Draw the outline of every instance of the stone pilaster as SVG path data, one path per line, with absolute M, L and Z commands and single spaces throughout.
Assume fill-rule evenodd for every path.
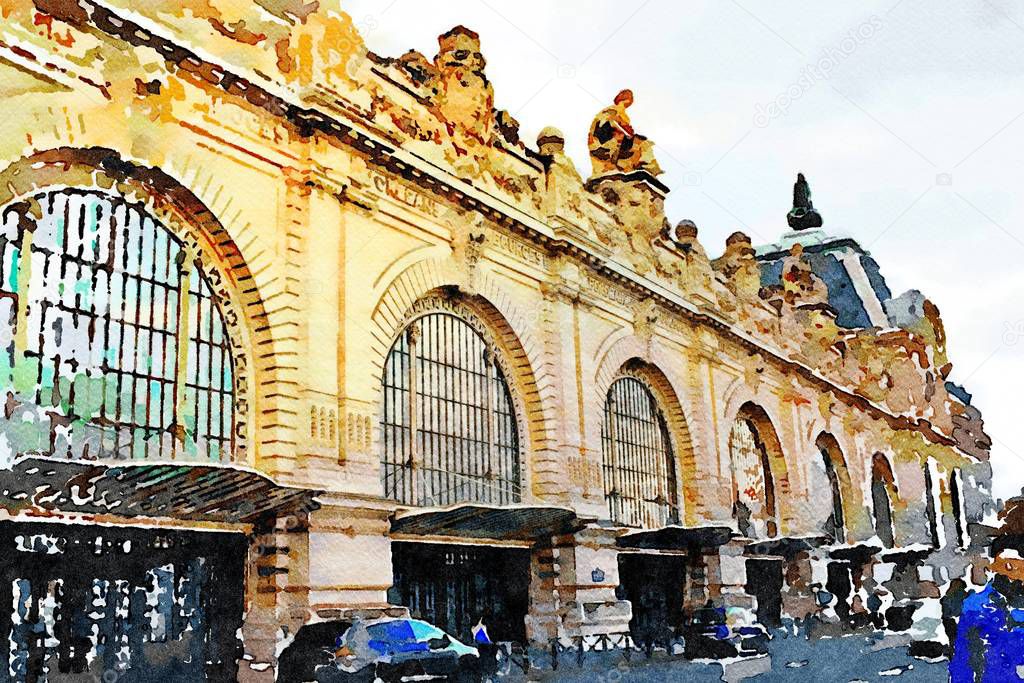
M 244 651 L 238 674 L 240 681 L 274 681 L 278 641 L 302 626 L 308 615 L 307 595 L 303 589 L 307 582 L 309 562 L 307 520 L 303 514 L 279 516 L 272 524 L 257 531 L 250 542 L 246 571 L 246 609 L 242 630 Z
M 618 553 L 615 544 L 616 531 L 597 527 L 590 527 L 572 535 L 558 538 L 551 548 L 536 551 L 531 565 L 530 612 L 528 619 L 528 637 L 536 647 L 546 647 L 552 638 L 567 640 L 580 636 L 627 633 L 632 614 L 630 602 L 617 599 L 616 590 L 619 584 Z
M 754 608 L 754 599 L 746 591 L 747 575 L 744 547 L 748 541 L 741 539 L 736 539 L 706 553 L 703 558 L 707 577 L 708 597 L 717 606 L 723 607 L 728 610 L 735 609 L 752 612 Z
M 308 587 L 310 608 L 315 611 L 346 609 L 383 609 L 388 607 L 387 593 L 393 582 L 393 570 L 387 508 L 374 506 L 356 507 L 328 500 L 310 516 L 309 549 L 311 558 Z
M 816 611 L 816 602 L 812 587 L 814 576 L 811 553 L 804 551 L 786 559 L 783 566 L 784 585 L 782 591 L 782 615 L 796 619 L 803 619 Z

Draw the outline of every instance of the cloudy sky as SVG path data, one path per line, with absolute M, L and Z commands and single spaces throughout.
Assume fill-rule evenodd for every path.
M 590 175 L 585 136 L 591 118 L 623 87 L 633 88 L 637 101 L 631 111 L 634 126 L 656 142 L 665 182 L 672 188 L 667 208 L 670 221 L 693 219 L 710 256 L 721 254 L 727 234 L 742 229 L 759 242 L 773 242 L 784 230 L 796 171 L 807 175 L 827 230 L 853 235 L 877 258 L 894 294 L 916 287 L 935 301 L 943 313 L 954 369 L 952 378 L 972 391 L 994 441 L 995 495 L 1016 495 L 1024 484 L 1024 214 L 1024 3 L 1020 0 L 894 0 L 852 3 L 720 1 L 632 0 L 467 0 L 432 3 L 416 0 L 342 0 L 374 52 L 394 57 L 412 47 L 432 58 L 438 34 L 459 23 L 479 32 L 499 108 L 507 109 L 521 122 L 524 139 L 532 141 L 540 129 L 552 124 L 566 133 L 568 149 L 583 174 Z

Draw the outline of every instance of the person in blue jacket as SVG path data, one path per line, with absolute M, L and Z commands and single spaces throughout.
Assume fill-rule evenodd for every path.
M 999 548 L 994 543 L 995 558 L 989 567 L 995 573 L 983 590 L 964 599 L 949 667 L 951 683 L 1006 683 L 1012 681 L 1024 681 L 1024 559 L 1015 548 Z

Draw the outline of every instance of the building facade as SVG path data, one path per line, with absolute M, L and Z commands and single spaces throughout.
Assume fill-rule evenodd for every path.
M 599 113 L 590 132 L 594 174 L 584 180 L 565 154 L 563 134 L 551 128 L 526 145 L 509 113 L 495 110 L 478 38 L 460 26 L 440 37 L 438 54 L 383 58 L 368 51 L 348 15 L 318 3 L 4 0 L 0 61 L 7 105 L 0 150 L 0 382 L 6 397 L 0 440 L 5 575 L 1 581 L 7 673 L 16 681 L 87 671 L 168 670 L 211 679 L 273 680 L 277 653 L 309 621 L 412 612 L 462 636 L 481 618 L 494 638 L 546 647 L 608 635 L 662 633 L 708 602 L 769 625 L 815 612 L 817 590 L 829 590 L 844 605 L 884 584 L 890 600 L 928 614 L 946 581 L 972 572 L 979 554 L 970 530 L 990 508 L 988 451 L 978 417 L 946 387 L 951 370 L 938 311 L 929 301 L 898 319 L 876 300 L 862 319 L 839 321 L 833 285 L 799 244 L 758 256 L 746 235 L 733 234 L 719 259 L 708 258 L 691 222 L 669 225 L 649 141 L 633 132 L 625 113 L 632 94 Z

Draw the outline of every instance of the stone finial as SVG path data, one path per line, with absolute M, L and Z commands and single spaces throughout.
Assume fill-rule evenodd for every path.
M 738 251 L 741 253 L 748 253 L 753 254 L 753 250 L 751 238 L 742 231 L 736 231 L 730 235 L 726 240 L 726 251 Z
M 821 215 L 814 208 L 811 199 L 811 190 L 803 174 L 799 172 L 793 190 L 793 207 L 787 215 L 787 223 L 793 230 L 800 230 L 821 227 L 823 223 Z
M 563 133 L 557 128 L 549 126 L 542 129 L 538 135 L 537 140 L 537 146 L 540 154 L 547 156 L 551 156 L 564 152 L 565 138 Z
M 678 222 L 675 229 L 675 241 L 682 246 L 691 246 L 693 241 L 697 240 L 698 232 L 698 228 L 694 221 L 688 219 L 684 219 Z
M 616 173 L 628 174 L 637 171 L 644 171 L 653 176 L 661 174 L 662 170 L 653 154 L 653 142 L 634 131 L 626 110 L 633 104 L 633 92 L 627 89 L 619 92 L 614 99 L 613 105 L 602 110 L 594 117 L 588 136 L 588 143 L 594 176 Z

